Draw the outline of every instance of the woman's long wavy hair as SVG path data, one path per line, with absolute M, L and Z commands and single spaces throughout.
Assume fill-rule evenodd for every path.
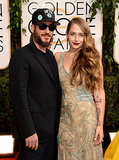
M 77 85 L 85 84 L 85 87 L 89 90 L 91 89 L 93 92 L 95 89 L 99 89 L 101 86 L 101 81 L 100 64 L 100 57 L 99 53 L 96 48 L 94 40 L 91 34 L 91 32 L 87 22 L 83 19 L 79 17 L 75 17 L 77 18 L 73 18 L 69 23 L 67 27 L 67 34 L 69 33 L 70 29 L 73 24 L 77 24 L 83 32 L 84 34 L 84 41 L 81 49 L 77 55 L 77 56 L 73 63 L 72 70 L 71 84 L 73 85 L 73 82 L 77 82 Z M 77 80 L 78 75 L 80 75 L 80 77 L 78 81 Z

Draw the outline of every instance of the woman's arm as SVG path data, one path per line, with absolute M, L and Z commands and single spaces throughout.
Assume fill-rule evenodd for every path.
M 94 97 L 97 109 L 97 111 L 98 121 L 95 135 L 94 139 L 95 141 L 95 145 L 97 145 L 102 142 L 104 136 L 103 131 L 104 116 L 105 110 L 105 93 L 103 85 L 103 69 L 101 61 L 100 60 L 100 64 L 101 78 L 101 85 L 100 89 L 94 91 Z

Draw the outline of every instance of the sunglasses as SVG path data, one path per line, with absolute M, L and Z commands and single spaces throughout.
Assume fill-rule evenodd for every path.
M 50 31 L 54 31 L 56 29 L 56 25 L 53 24 L 47 25 L 44 23 L 39 23 L 41 24 L 37 24 L 39 25 L 39 29 L 41 30 L 45 30 L 48 26 L 49 30 Z

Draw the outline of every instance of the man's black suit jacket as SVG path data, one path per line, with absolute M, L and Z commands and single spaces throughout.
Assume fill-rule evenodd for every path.
M 51 51 L 47 49 L 47 53 L 45 54 L 49 54 L 52 60 L 54 67 L 52 72 L 51 69 L 48 65 L 48 64 L 43 55 L 39 53 L 39 51 L 33 42 L 32 42 L 27 45 L 14 51 L 14 52 L 11 58 L 9 67 L 10 83 L 10 89 L 12 101 L 14 108 L 15 114 L 14 137 L 19 139 L 19 137 L 23 139 L 36 133 L 39 135 L 39 141 L 42 143 L 46 141 L 53 133 L 53 132 L 57 132 L 58 128 L 60 111 L 61 101 L 61 90 L 58 73 L 58 68 L 54 57 Z

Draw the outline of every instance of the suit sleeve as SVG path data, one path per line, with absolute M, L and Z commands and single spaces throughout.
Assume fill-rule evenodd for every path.
M 9 69 L 10 83 L 10 89 L 11 97 L 14 108 L 15 114 L 17 121 L 18 124 L 22 131 L 24 138 L 28 137 L 32 135 L 36 132 L 34 124 L 29 110 L 27 96 L 28 87 L 29 73 L 29 66 L 26 58 L 25 58 L 24 54 L 17 50 L 17 51 L 14 52 L 14 57 L 13 55 L 10 61 Z

